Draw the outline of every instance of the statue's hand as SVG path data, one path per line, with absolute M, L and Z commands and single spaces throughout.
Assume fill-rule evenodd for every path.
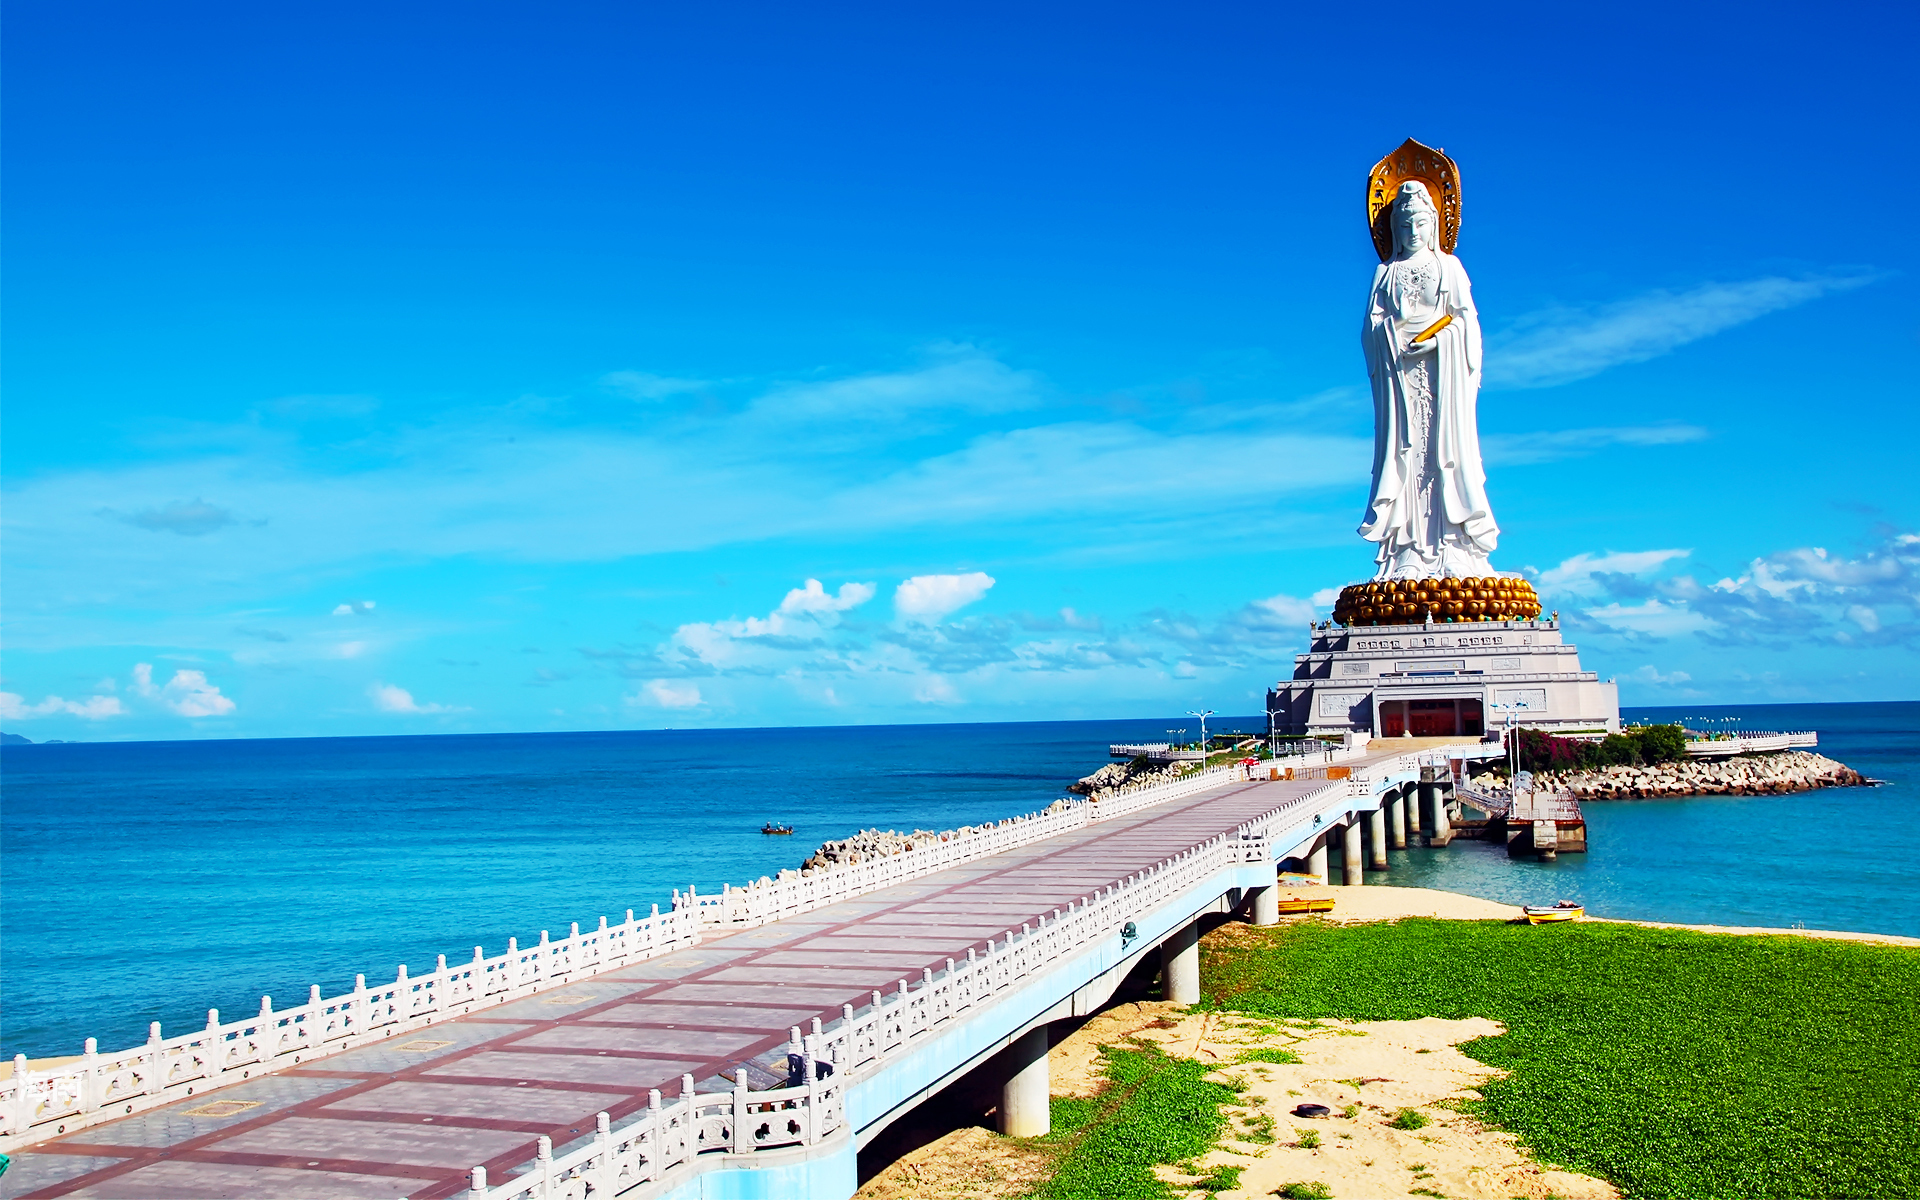
M 1418 356 L 1432 353 L 1438 347 L 1438 339 L 1432 339 L 1422 342 L 1409 338 L 1401 351 L 1406 356 Z

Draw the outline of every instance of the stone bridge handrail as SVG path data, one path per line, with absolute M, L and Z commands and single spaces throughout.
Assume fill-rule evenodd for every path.
M 988 943 L 985 954 L 971 948 L 965 961 L 949 959 L 944 970 L 923 969 L 918 982 L 902 977 L 888 994 L 875 990 L 863 1012 L 845 1004 L 840 1019 L 824 1029 L 816 1018 L 812 1032 L 791 1031 L 790 1051 L 806 1060 L 806 1085 L 752 1092 L 742 1083 L 731 1093 L 694 1094 L 692 1078 L 683 1077 L 681 1097 L 666 1103 L 653 1091 L 645 1114 L 615 1134 L 603 1112 L 594 1141 L 557 1160 L 546 1143 L 533 1169 L 500 1187 L 488 1188 L 485 1169 L 474 1167 L 469 1200 L 572 1200 L 589 1195 L 615 1195 L 709 1151 L 736 1152 L 816 1143 L 844 1128 L 844 1088 L 884 1067 L 888 1059 L 915 1046 L 938 1029 L 1097 938 L 1115 936 L 1128 919 L 1175 896 L 1227 866 L 1271 860 L 1271 843 L 1256 830 L 1330 791 L 1323 787 L 1157 864 Z M 816 1079 L 815 1061 L 826 1061 L 836 1069 L 824 1080 Z
M 32 1072 L 24 1055 L 15 1056 L 13 1075 L 0 1083 L 0 1150 L 6 1150 L 275 1070 L 517 999 L 699 942 L 702 926 L 750 927 L 833 903 L 1245 777 L 1239 767 L 1220 767 L 1131 791 L 1122 798 L 1032 814 L 910 851 L 846 867 L 700 895 L 693 888 L 675 893 L 673 910 L 609 925 L 582 934 L 576 923 L 567 938 L 521 949 L 513 938 L 503 954 L 489 958 L 476 946 L 473 961 L 449 967 L 444 954 L 429 974 L 410 978 L 402 965 L 394 982 L 369 989 L 360 975 L 352 992 L 325 999 L 316 984 L 304 1005 L 274 1011 L 267 996 L 257 1016 L 222 1024 L 213 1009 L 206 1028 L 164 1039 L 156 1021 L 146 1044 L 103 1056 L 89 1037 L 80 1061 Z
M 521 949 L 513 938 L 504 953 L 489 958 L 476 946 L 471 962 L 449 966 L 443 954 L 433 972 L 411 978 L 402 964 L 393 983 L 368 988 L 361 974 L 351 992 L 325 999 L 314 984 L 306 1004 L 275 1010 L 266 996 L 257 1015 L 224 1024 L 212 1008 L 205 1029 L 164 1039 L 159 1021 L 151 1024 L 147 1043 L 118 1053 L 98 1054 L 96 1039 L 88 1038 L 81 1060 L 43 1071 L 29 1071 L 25 1055 L 15 1056 L 13 1075 L 0 1084 L 0 1149 L 24 1144 L 29 1135 L 53 1136 L 321 1056 L 325 1056 L 507 1002 L 699 942 L 699 922 L 689 913 L 654 909 L 651 915 L 636 920 L 629 909 L 625 922 L 581 933 L 576 923 L 567 938 L 552 942 L 543 930 L 539 944 Z
M 928 845 L 849 866 L 774 879 L 764 877 L 745 886 L 723 885 L 722 892 L 701 895 L 693 888 L 674 893 L 674 909 L 697 911 L 702 925 L 751 927 L 831 904 L 983 857 L 989 856 L 1246 777 L 1239 766 L 1224 766 L 1193 773 L 1176 780 L 1107 792 L 1108 800 L 1073 802 L 1064 810 L 1034 813 L 985 828 L 948 836 Z

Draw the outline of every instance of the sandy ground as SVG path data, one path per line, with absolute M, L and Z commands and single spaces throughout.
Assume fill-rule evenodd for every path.
M 1614 1200 L 1619 1193 L 1606 1181 L 1546 1168 L 1532 1161 L 1509 1134 L 1480 1124 L 1444 1103 L 1477 1096 L 1476 1086 L 1500 1074 L 1457 1050 L 1459 1043 L 1503 1032 L 1501 1024 L 1485 1019 L 1387 1022 L 1280 1022 L 1220 1013 L 1186 1013 L 1177 1004 L 1126 1004 L 1100 1014 L 1053 1049 L 1048 1059 L 1054 1096 L 1087 1096 L 1098 1090 L 1099 1046 L 1135 1037 L 1159 1042 L 1168 1053 L 1214 1062 L 1245 1086 L 1244 1104 L 1227 1107 L 1233 1134 L 1195 1163 L 1201 1170 L 1227 1164 L 1243 1167 L 1238 1188 L 1217 1193 L 1225 1200 L 1268 1196 L 1294 1182 L 1324 1182 L 1335 1197 L 1563 1197 L 1567 1200 Z M 1048 1151 L 977 1128 L 954 1132 L 896 1161 L 857 1192 L 857 1200 L 997 1200 L 1028 1195 L 1051 1171 Z M 1418 916 L 1461 920 L 1518 919 L 1519 907 L 1436 889 L 1364 886 L 1286 889 L 1287 896 L 1332 895 L 1337 908 L 1315 919 L 1354 923 Z M 1727 934 L 1775 934 L 1920 946 L 1920 938 L 1834 931 L 1623 922 Z M 1286 1047 L 1303 1059 L 1299 1065 L 1238 1062 L 1244 1051 L 1265 1046 Z M 1431 1119 L 1421 1130 L 1397 1130 L 1391 1123 L 1401 1108 L 1415 1109 Z M 1296 1104 L 1326 1104 L 1335 1115 L 1317 1120 L 1290 1116 Z M 1161 1176 L 1176 1187 L 1200 1177 L 1164 1167 Z
M 1242 1103 L 1224 1108 L 1231 1128 L 1219 1147 L 1194 1162 L 1199 1172 L 1224 1164 L 1244 1168 L 1237 1187 L 1216 1194 L 1224 1200 L 1261 1197 L 1298 1182 L 1323 1182 L 1336 1197 L 1398 1198 L 1437 1193 L 1450 1197 L 1563 1197 L 1567 1200 L 1613 1200 L 1619 1194 L 1607 1183 L 1587 1176 L 1542 1169 L 1511 1138 L 1440 1103 L 1477 1095 L 1476 1086 L 1498 1073 L 1457 1051 L 1457 1043 L 1502 1032 L 1502 1025 L 1488 1020 L 1380 1022 L 1275 1022 L 1228 1013 L 1186 1013 L 1180 1005 L 1150 1002 L 1122 1005 L 1097 1016 L 1055 1048 L 1049 1056 L 1053 1095 L 1093 1095 L 1100 1087 L 1098 1046 L 1135 1038 L 1159 1043 L 1168 1053 L 1221 1065 L 1211 1078 L 1243 1087 Z M 898 1160 L 861 1189 L 857 1200 L 940 1200 L 1010 1198 L 1028 1194 L 1049 1172 L 1047 1153 L 981 1129 L 963 1129 Z M 1303 1060 L 1295 1064 L 1240 1063 L 1243 1052 L 1262 1047 L 1285 1047 Z M 1403 1107 L 1423 1112 L 1431 1122 L 1419 1130 L 1396 1129 L 1391 1123 Z M 1329 1119 L 1296 1118 L 1290 1111 L 1301 1103 L 1322 1103 L 1334 1111 Z M 1177 1189 L 1201 1176 L 1165 1166 L 1159 1174 Z

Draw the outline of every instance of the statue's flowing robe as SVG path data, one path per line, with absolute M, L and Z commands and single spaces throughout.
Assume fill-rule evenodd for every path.
M 1481 333 L 1465 269 L 1454 255 L 1435 252 L 1439 265 L 1438 304 L 1429 309 L 1422 297 L 1395 296 L 1391 262 L 1377 268 L 1362 334 L 1376 412 L 1372 497 L 1359 533 L 1379 545 L 1377 579 L 1491 574 L 1487 561 L 1497 544 L 1498 530 L 1488 500 L 1477 432 L 1477 398 L 1482 358 Z M 1409 407 L 1408 384 L 1415 357 L 1402 351 L 1407 340 L 1444 316 L 1453 320 L 1434 337 L 1437 348 L 1425 356 L 1431 396 L 1431 432 L 1423 440 Z

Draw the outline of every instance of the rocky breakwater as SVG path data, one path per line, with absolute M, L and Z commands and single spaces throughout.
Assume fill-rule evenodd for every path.
M 801 871 L 814 872 L 831 870 L 889 857 L 931 845 L 986 833 L 994 829 L 1018 823 L 1029 818 L 1011 818 L 996 823 L 965 826 L 946 831 L 918 830 L 909 831 L 865 829 L 848 838 L 824 842 L 802 865 Z M 1048 814 L 1064 810 L 1072 803 L 1062 798 L 1041 811 Z
M 1174 781 L 1186 773 L 1178 764 L 1155 764 L 1137 758 L 1134 762 L 1110 764 L 1068 786 L 1068 791 L 1087 796 L 1095 800 L 1140 786 Z
M 1581 800 L 1665 798 L 1695 795 L 1757 795 L 1789 793 L 1836 786 L 1863 786 L 1872 782 L 1852 768 L 1814 752 L 1787 751 L 1714 760 L 1693 760 L 1642 766 L 1614 766 L 1593 770 L 1558 773 L 1547 772 L 1537 776 L 1537 787 L 1564 788 Z

